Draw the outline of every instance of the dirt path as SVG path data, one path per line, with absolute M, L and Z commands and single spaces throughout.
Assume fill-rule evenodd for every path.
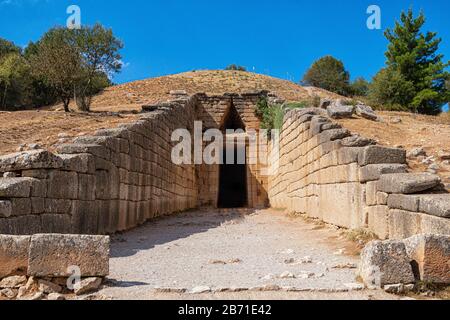
M 354 266 L 360 261 L 354 253 L 354 244 L 345 239 L 336 229 L 326 226 L 319 226 L 299 218 L 291 218 L 282 212 L 271 210 L 249 212 L 240 212 L 196 211 L 159 219 L 123 235 L 113 237 L 111 252 L 111 273 L 107 285 L 99 294 L 116 299 L 303 299 L 350 299 L 393 298 L 380 292 L 368 291 L 361 291 L 360 285 L 356 283 L 356 270 Z M 198 290 L 199 294 L 192 293 Z

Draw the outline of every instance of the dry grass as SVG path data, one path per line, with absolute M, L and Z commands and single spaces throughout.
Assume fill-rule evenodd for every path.
M 293 82 L 255 73 L 235 71 L 211 70 L 213 71 L 199 71 L 182 73 L 173 75 L 137 81 L 116 86 L 107 89 L 93 100 L 93 110 L 100 111 L 109 110 L 107 111 L 140 110 L 141 104 L 150 104 L 167 100 L 170 96 L 170 90 L 184 90 L 189 94 L 193 94 L 201 92 L 211 95 L 221 95 L 225 93 L 244 93 L 259 90 L 266 90 L 277 93 L 278 96 L 289 101 L 301 101 L 310 98 L 315 95 L 323 97 L 340 97 L 337 95 L 321 89 L 310 87 L 305 88 Z
M 376 240 L 378 240 L 378 237 L 373 233 L 366 229 L 360 228 L 362 229 L 346 230 L 344 233 L 345 237 L 349 240 L 357 243 L 360 245 L 365 245 L 370 242 Z

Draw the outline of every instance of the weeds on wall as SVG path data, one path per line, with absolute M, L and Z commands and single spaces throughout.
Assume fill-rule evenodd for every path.
M 282 130 L 283 123 L 285 114 L 290 110 L 295 109 L 305 108 L 309 106 L 311 102 L 309 101 L 304 101 L 290 102 L 282 104 L 272 104 L 264 97 L 259 99 L 256 106 L 256 114 L 261 122 L 261 128 L 268 130 L 270 138 L 270 131 L 275 129 L 276 130 Z

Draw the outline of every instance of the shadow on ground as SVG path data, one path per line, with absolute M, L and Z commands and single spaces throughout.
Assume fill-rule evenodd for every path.
M 245 215 L 256 213 L 256 210 L 237 209 L 224 210 L 218 214 L 211 215 L 208 211 L 190 211 L 178 214 L 158 218 L 148 222 L 143 225 L 125 233 L 117 234 L 111 236 L 111 257 L 113 258 L 133 256 L 140 251 L 154 248 L 156 246 L 163 245 L 181 239 L 187 238 L 196 234 L 204 233 L 211 229 L 216 228 L 228 223 L 235 224 L 241 222 Z

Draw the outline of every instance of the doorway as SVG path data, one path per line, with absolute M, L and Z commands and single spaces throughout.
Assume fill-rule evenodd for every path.
M 234 146 L 234 160 L 232 164 L 226 163 L 228 162 L 224 160 L 224 164 L 220 165 L 219 186 L 219 191 L 218 208 L 240 208 L 247 207 L 248 203 L 247 196 L 247 169 L 246 164 L 238 164 L 238 147 Z M 225 148 L 223 153 L 224 159 L 226 159 L 226 153 L 227 149 Z

